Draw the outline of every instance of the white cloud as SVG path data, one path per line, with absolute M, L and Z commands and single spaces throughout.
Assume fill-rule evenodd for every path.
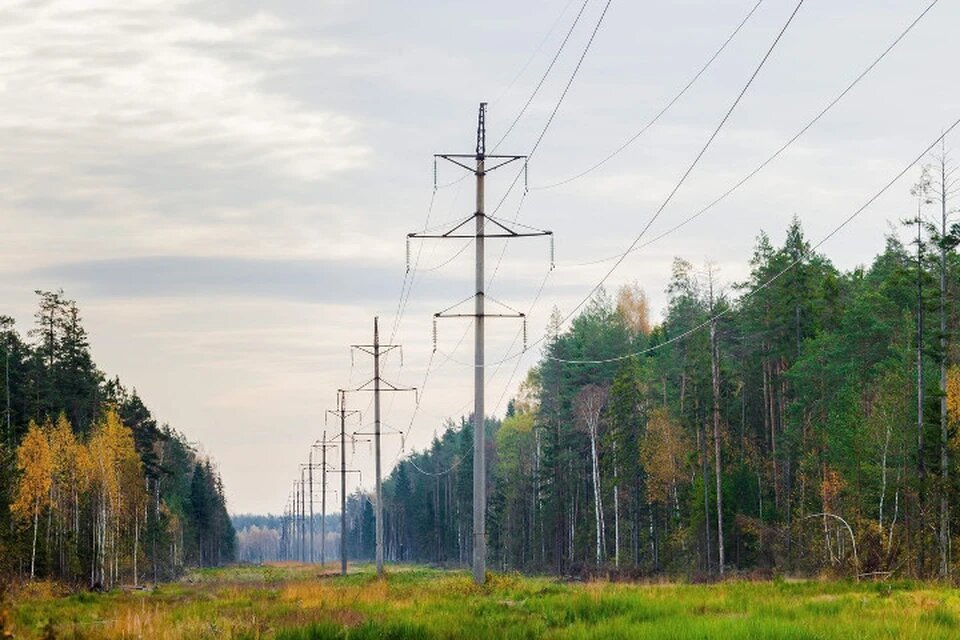
M 8 219 L 55 223 L 64 237 L 46 233 L 46 251 L 77 255 L 76 238 L 84 238 L 83 250 L 97 252 L 172 249 L 180 241 L 209 248 L 216 230 L 229 226 L 223 216 L 230 200 L 244 197 L 232 183 L 246 182 L 248 190 L 256 187 L 254 180 L 310 184 L 364 165 L 369 149 L 358 140 L 360 122 L 332 109 L 307 104 L 268 87 L 270 78 L 295 62 L 336 60 L 345 51 L 333 42 L 310 42 L 294 34 L 289 24 L 262 11 L 219 24 L 190 15 L 186 2 L 145 0 L 125 2 L 58 0 L 51 2 L 19 2 L 0 11 L 0 136 L 2 140 L 0 206 Z M 34 243 L 24 243 L 5 256 L 5 265 L 41 262 Z M 167 232 L 186 211 L 201 228 Z M 287 207 L 275 198 L 260 204 L 282 212 Z M 254 210 L 249 201 L 245 205 L 245 216 Z M 197 188 L 209 195 L 197 199 Z
M 53 161 L 48 151 L 70 147 L 76 154 L 75 160 L 93 162 L 110 153 L 128 154 L 147 147 L 152 152 L 201 153 L 205 162 L 253 164 L 304 179 L 318 179 L 361 162 L 366 150 L 348 140 L 358 124 L 347 116 L 310 109 L 288 97 L 266 91 L 262 86 L 272 69 L 280 69 L 285 61 L 310 57 L 331 57 L 343 52 L 337 45 L 315 45 L 292 37 L 283 21 L 259 12 L 230 24 L 212 24 L 181 13 L 184 2 L 81 2 L 62 0 L 45 4 L 23 3 L 0 14 L 0 60 L 3 64 L 4 90 L 0 126 L 13 136 L 14 152 L 32 153 Z

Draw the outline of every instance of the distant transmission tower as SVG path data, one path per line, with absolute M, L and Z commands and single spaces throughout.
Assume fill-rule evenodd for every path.
M 474 314 L 448 313 L 453 307 L 434 315 L 435 321 L 440 318 L 467 317 L 475 319 L 475 369 L 474 373 L 475 397 L 473 418 L 474 424 L 473 490 L 473 576 L 476 584 L 485 583 L 486 551 L 485 517 L 486 503 L 485 463 L 484 388 L 484 321 L 486 317 L 519 318 L 526 324 L 525 315 L 502 304 L 510 313 L 486 314 L 485 309 L 485 278 L 484 263 L 486 238 L 500 238 L 507 239 L 543 236 L 552 236 L 552 232 L 524 227 L 522 231 L 514 230 L 509 222 L 496 218 L 484 212 L 484 181 L 487 173 L 519 160 L 526 161 L 526 155 L 488 155 L 485 151 L 485 120 L 487 103 L 480 103 L 478 119 L 476 149 L 475 154 L 437 154 L 433 156 L 452 163 L 474 174 L 476 178 L 476 211 L 444 232 L 426 231 L 408 234 L 408 239 L 475 239 L 475 275 Z M 485 230 L 488 222 L 493 226 L 492 233 Z M 474 231 L 470 234 L 468 225 L 473 220 Z M 493 160 L 492 166 L 486 167 L 486 160 Z M 467 165 L 468 160 L 474 160 L 474 166 Z
M 383 355 L 394 349 L 400 349 L 399 345 L 381 344 L 379 336 L 379 324 L 378 317 L 374 317 L 374 325 L 373 344 L 351 345 L 352 347 L 373 357 L 374 363 L 374 375 L 371 380 L 357 388 L 348 391 L 358 392 L 363 391 L 372 391 L 374 395 L 374 428 L 373 432 L 375 457 L 375 535 L 376 543 L 375 547 L 376 569 L 378 578 L 383 575 L 384 547 L 384 533 L 381 456 L 381 424 L 380 395 L 382 391 L 417 391 L 415 387 L 409 388 L 400 388 L 383 379 L 380 373 L 381 368 L 380 360 Z
M 346 525 L 347 502 L 346 479 L 346 473 L 360 473 L 360 471 L 347 469 L 346 462 L 346 419 L 351 416 L 360 416 L 360 410 L 346 410 L 346 391 L 340 388 L 337 395 L 337 410 L 327 410 L 325 417 L 332 415 L 339 417 L 340 431 L 335 437 L 339 438 L 340 460 L 340 468 L 336 470 L 340 473 L 340 493 L 341 509 L 340 520 L 341 530 L 340 541 L 341 575 L 347 575 Z

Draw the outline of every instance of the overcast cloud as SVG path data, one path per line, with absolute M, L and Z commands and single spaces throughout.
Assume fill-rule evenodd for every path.
M 63 287 L 82 309 L 97 363 L 138 389 L 156 415 L 195 439 L 219 462 L 233 511 L 279 511 L 310 442 L 319 437 L 337 388 L 365 381 L 369 362 L 350 359 L 347 344 L 369 341 L 375 314 L 391 334 L 405 270 L 405 234 L 426 224 L 433 180 L 432 153 L 472 150 L 477 102 L 488 100 L 490 140 L 498 140 L 536 84 L 580 5 L 579 0 L 370 2 L 364 1 L 9 0 L 0 4 L 0 313 L 10 313 L 25 333 L 35 305 L 33 289 Z M 556 231 L 557 265 L 531 315 L 531 335 L 539 335 L 552 306 L 571 310 L 610 265 L 573 266 L 623 250 L 659 206 L 716 125 L 796 4 L 794 0 L 766 0 L 701 80 L 652 129 L 602 169 L 559 188 L 539 188 L 583 171 L 635 133 L 682 87 L 755 4 L 755 0 L 685 0 L 681 2 L 613 2 L 593 47 L 532 163 L 520 222 Z M 716 261 L 727 284 L 743 278 L 755 237 L 762 227 L 779 243 L 791 216 L 799 215 L 811 240 L 818 240 L 865 201 L 960 114 L 960 86 L 952 81 L 960 7 L 943 0 L 852 93 L 770 167 L 696 222 L 629 257 L 609 280 L 608 289 L 638 280 L 660 312 L 672 257 Z M 649 231 L 654 237 L 714 199 L 778 148 L 863 70 L 930 1 L 808 0 L 745 98 L 685 186 Z M 404 342 L 404 363 L 391 359 L 386 374 L 399 383 L 421 386 L 431 351 L 431 315 L 470 293 L 472 252 L 451 241 L 424 245 L 413 291 L 394 340 Z M 451 320 L 440 327 L 440 346 L 407 447 L 424 447 L 447 416 L 465 412 L 471 401 L 469 325 Z M 841 269 L 864 263 L 880 250 L 890 222 L 910 215 L 909 179 L 904 180 L 823 248 Z M 538 97 L 498 151 L 525 154 L 541 132 L 603 6 L 594 0 Z M 541 239 L 511 243 L 489 292 L 516 308 L 528 309 L 548 269 L 549 248 Z M 468 215 L 472 208 L 472 184 L 466 180 L 436 192 L 429 224 Z M 490 411 L 502 413 L 508 395 L 537 355 L 533 351 L 512 380 L 513 362 L 488 369 Z M 500 360 L 516 334 L 512 321 L 492 322 L 488 361 Z M 388 400 L 386 422 L 406 429 L 414 399 Z M 498 203 L 516 173 L 508 167 L 489 177 L 488 203 Z M 521 188 L 504 199 L 500 217 L 517 216 Z M 353 463 L 370 472 L 373 461 L 359 448 Z M 456 168 L 440 167 L 441 184 L 459 178 Z M 384 444 L 389 463 L 400 450 L 396 438 Z M 489 259 L 495 264 L 501 248 L 492 242 Z

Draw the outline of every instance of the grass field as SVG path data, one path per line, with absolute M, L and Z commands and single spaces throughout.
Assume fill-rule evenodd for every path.
M 344 578 L 307 566 L 234 567 L 193 573 L 177 583 L 163 585 L 151 591 L 59 595 L 55 586 L 42 583 L 27 586 L 8 603 L 8 627 L 15 638 L 128 638 L 187 639 L 214 638 L 300 640 L 335 638 L 604 638 L 952 638 L 960 637 L 960 591 L 931 584 L 798 581 L 758 582 L 732 581 L 709 585 L 666 584 L 564 583 L 548 579 L 495 574 L 483 588 L 474 586 L 467 573 L 408 567 L 391 567 L 385 580 L 378 580 L 367 566 Z

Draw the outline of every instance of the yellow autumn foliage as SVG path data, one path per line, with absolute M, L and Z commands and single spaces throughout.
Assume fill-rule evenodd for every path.
M 136 450 L 132 431 L 124 425 L 115 409 L 111 408 L 105 412 L 104 419 L 97 424 L 90 438 L 87 448 L 89 458 L 90 480 L 106 499 L 114 512 L 121 512 L 126 497 L 127 504 L 140 501 L 130 499 L 145 491 L 143 487 L 142 462 Z
M 948 417 L 952 423 L 960 422 L 960 365 L 955 364 L 948 368 L 946 385 L 947 405 Z
M 690 444 L 681 427 L 670 415 L 666 408 L 659 408 L 652 411 L 646 428 L 646 432 L 640 444 L 640 460 L 647 474 L 647 497 L 652 503 L 667 504 L 674 496 L 675 490 L 685 477 L 683 466 L 683 461 L 690 449 Z
M 634 333 L 642 335 L 649 335 L 651 330 L 649 302 L 644 291 L 636 282 L 630 285 L 624 285 L 619 291 L 617 297 L 617 311 L 627 325 Z
M 960 365 L 954 364 L 947 369 L 946 389 L 947 411 L 949 423 L 956 425 L 960 422 Z M 960 430 L 956 430 L 950 443 L 951 448 L 955 451 L 960 451 Z
M 47 436 L 41 427 L 31 420 L 26 434 L 17 450 L 17 469 L 20 474 L 14 501 L 10 508 L 15 518 L 22 522 L 30 522 L 34 520 L 37 513 L 49 503 L 53 471 L 53 458 Z

